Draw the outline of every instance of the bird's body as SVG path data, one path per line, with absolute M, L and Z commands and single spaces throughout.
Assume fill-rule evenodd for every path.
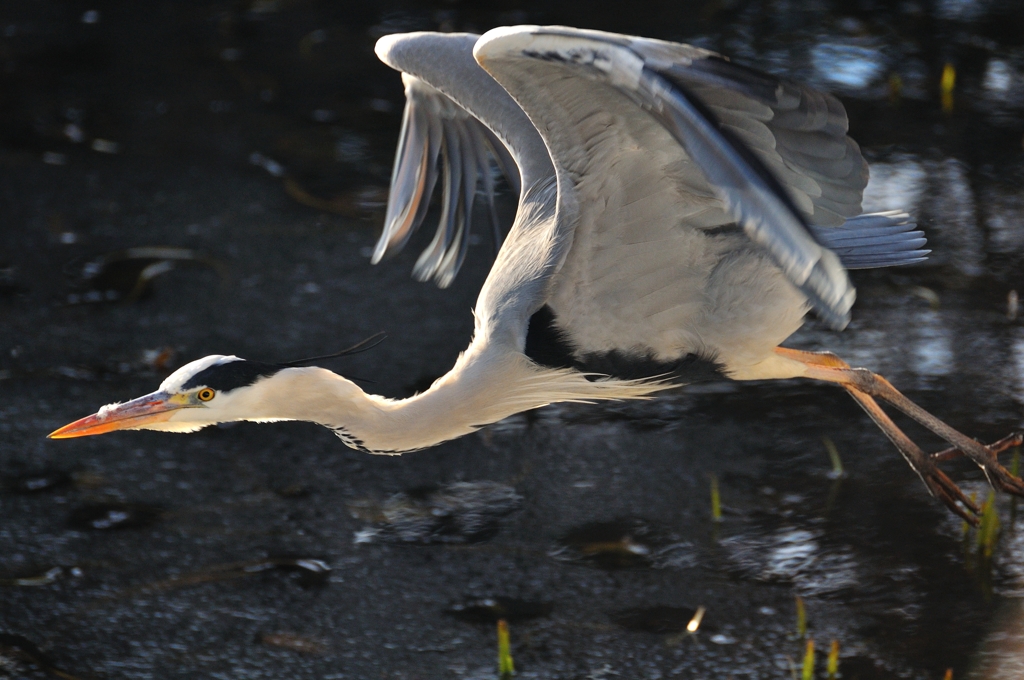
M 873 397 L 883 398 L 929 427 L 982 466 L 994 484 L 1024 494 L 1024 484 L 1000 467 L 993 453 L 915 406 L 878 376 L 848 366 L 835 357 L 779 348 L 812 309 L 836 330 L 846 326 L 855 295 L 845 268 L 910 264 L 924 259 L 923 239 L 902 213 L 859 214 L 868 166 L 847 133 L 846 111 L 834 97 L 732 64 L 718 55 L 685 45 L 570 28 L 528 26 L 496 29 L 484 35 L 426 33 L 386 36 L 376 45 L 381 60 L 402 72 L 408 98 L 385 226 L 373 261 L 401 249 L 422 221 L 437 179 L 443 182 L 439 230 L 416 264 L 415 277 L 450 284 L 466 254 L 473 201 L 480 180 L 489 199 L 493 194 L 488 152 L 520 194 L 518 213 L 476 301 L 474 339 L 452 369 L 421 394 L 400 401 L 367 394 L 352 382 L 323 368 L 257 364 L 232 357 L 209 357 L 177 369 L 153 395 L 105 409 L 52 434 L 59 438 L 124 429 L 191 431 L 226 420 L 309 420 L 331 428 L 350 446 L 374 453 L 402 453 L 450 440 L 518 412 L 555 402 L 648 398 L 670 386 L 714 376 L 738 380 L 807 377 L 839 383 L 852 394 L 901 451 L 933 492 L 964 517 L 978 509 L 878 407 Z

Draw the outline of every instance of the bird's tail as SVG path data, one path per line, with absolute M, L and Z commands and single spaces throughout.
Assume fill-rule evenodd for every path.
M 905 211 L 887 211 L 860 215 L 849 219 L 840 227 L 811 227 L 815 237 L 824 246 L 835 252 L 846 269 L 863 269 L 916 264 L 925 261 L 931 251 L 923 248 L 927 241 L 923 232 L 915 229 L 917 225 Z

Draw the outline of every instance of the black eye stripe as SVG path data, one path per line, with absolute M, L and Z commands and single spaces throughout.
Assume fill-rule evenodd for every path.
M 182 385 L 182 390 L 188 390 L 200 387 L 208 387 L 219 392 L 224 392 L 241 387 L 252 385 L 261 378 L 270 376 L 280 371 L 283 367 L 265 363 L 237 360 L 211 366 L 197 373 Z

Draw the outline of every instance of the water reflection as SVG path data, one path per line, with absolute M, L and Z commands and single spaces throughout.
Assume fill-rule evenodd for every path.
M 854 92 L 864 89 L 878 81 L 884 73 L 886 66 L 883 54 L 877 47 L 829 42 L 822 42 L 811 48 L 811 61 L 819 79 L 831 86 Z
M 376 524 L 356 533 L 355 543 L 369 543 L 379 540 L 409 543 L 461 543 L 482 541 L 493 537 L 499 528 L 499 520 L 521 507 L 522 498 L 512 487 L 494 482 L 457 482 L 442 488 L 421 488 L 395 494 L 381 503 L 368 498 L 349 502 L 349 509 L 353 516 Z
M 934 264 L 949 264 L 961 275 L 975 277 L 984 274 L 985 244 L 977 219 L 975 199 L 966 164 L 957 158 L 948 158 L 940 162 L 929 162 L 925 165 L 931 184 L 928 199 L 922 207 L 922 213 L 930 219 L 929 237 L 934 239 L 933 254 L 931 259 Z
M 912 215 L 917 215 L 922 196 L 926 188 L 927 174 L 921 162 L 913 156 L 904 154 L 886 162 L 874 162 L 870 164 L 870 175 L 868 184 L 864 191 L 863 208 L 864 212 L 874 212 L 897 209 L 906 211 Z
M 1024 253 L 1024 194 L 1019 187 L 990 186 L 983 190 L 985 217 L 985 225 L 988 231 L 988 247 L 991 252 L 1002 254 Z
M 975 21 L 982 18 L 992 4 L 992 0 L 938 0 L 935 5 L 935 9 L 938 16 L 944 19 L 951 20 L 956 20 L 966 22 Z
M 912 334 L 909 350 L 910 369 L 920 378 L 924 379 L 948 375 L 956 369 L 951 330 L 947 327 L 943 313 L 939 310 L 928 308 L 916 308 L 911 311 L 909 324 Z M 927 386 L 927 380 L 919 381 L 919 386 Z
M 1005 61 L 1000 59 L 989 59 L 983 79 L 983 87 L 997 98 L 1003 98 L 1010 89 L 1014 79 L 1014 73 L 1011 66 Z
M 792 583 L 800 593 L 809 596 L 831 595 L 855 588 L 862 583 L 857 573 L 860 569 L 852 553 L 842 549 L 825 549 L 821 544 L 822 533 L 802 528 L 782 527 L 771 533 L 762 535 L 746 534 L 726 538 L 722 542 L 732 564 L 740 572 L 762 581 Z
M 1014 396 L 1021 405 L 1024 405 L 1024 328 L 1015 328 L 1011 348 L 1011 357 L 1014 369 Z

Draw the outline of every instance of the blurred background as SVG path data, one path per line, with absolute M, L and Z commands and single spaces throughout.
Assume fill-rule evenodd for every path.
M 381 394 L 407 397 L 447 370 L 470 337 L 474 297 L 492 261 L 488 239 L 477 239 L 453 287 L 442 292 L 409 277 L 419 247 L 374 268 L 367 261 L 380 229 L 403 100 L 399 75 L 376 61 L 372 45 L 384 34 L 414 30 L 477 31 L 514 23 L 564 24 L 694 43 L 752 66 L 838 94 L 873 170 L 864 210 L 903 208 L 915 214 L 935 252 L 923 267 L 857 273 L 858 302 L 848 331 L 836 335 L 812 319 L 790 346 L 834 350 L 852 363 L 873 368 L 956 428 L 989 442 L 1023 426 L 1024 324 L 1019 313 L 1024 241 L 1024 8 L 1018 0 L 724 0 L 679 2 L 334 2 L 323 0 L 113 2 L 4 0 L 0 11 L 0 676 L 82 678 L 496 678 L 495 621 L 507 619 L 519 678 L 789 678 L 802 667 L 808 638 L 818 649 L 816 677 L 827 677 L 826 651 L 837 640 L 842 678 L 1024 678 L 1024 539 L 1010 498 L 993 499 L 986 531 L 969 530 L 935 501 L 882 435 L 839 389 L 803 383 L 701 385 L 648 404 L 549 407 L 424 452 L 389 459 L 349 451 L 326 429 L 299 423 L 211 428 L 187 437 L 143 432 L 49 442 L 46 433 L 103 405 L 150 392 L 176 366 L 213 352 L 277 362 L 337 351 L 383 329 L 389 339 L 373 351 L 327 364 Z M 949 473 L 984 502 L 989 492 L 976 469 L 952 462 Z M 510 224 L 516 200 L 505 190 L 500 208 Z M 700 607 L 706 612 L 695 635 L 685 630 Z M 713 518 L 712 488 L 718 489 L 723 516 Z

